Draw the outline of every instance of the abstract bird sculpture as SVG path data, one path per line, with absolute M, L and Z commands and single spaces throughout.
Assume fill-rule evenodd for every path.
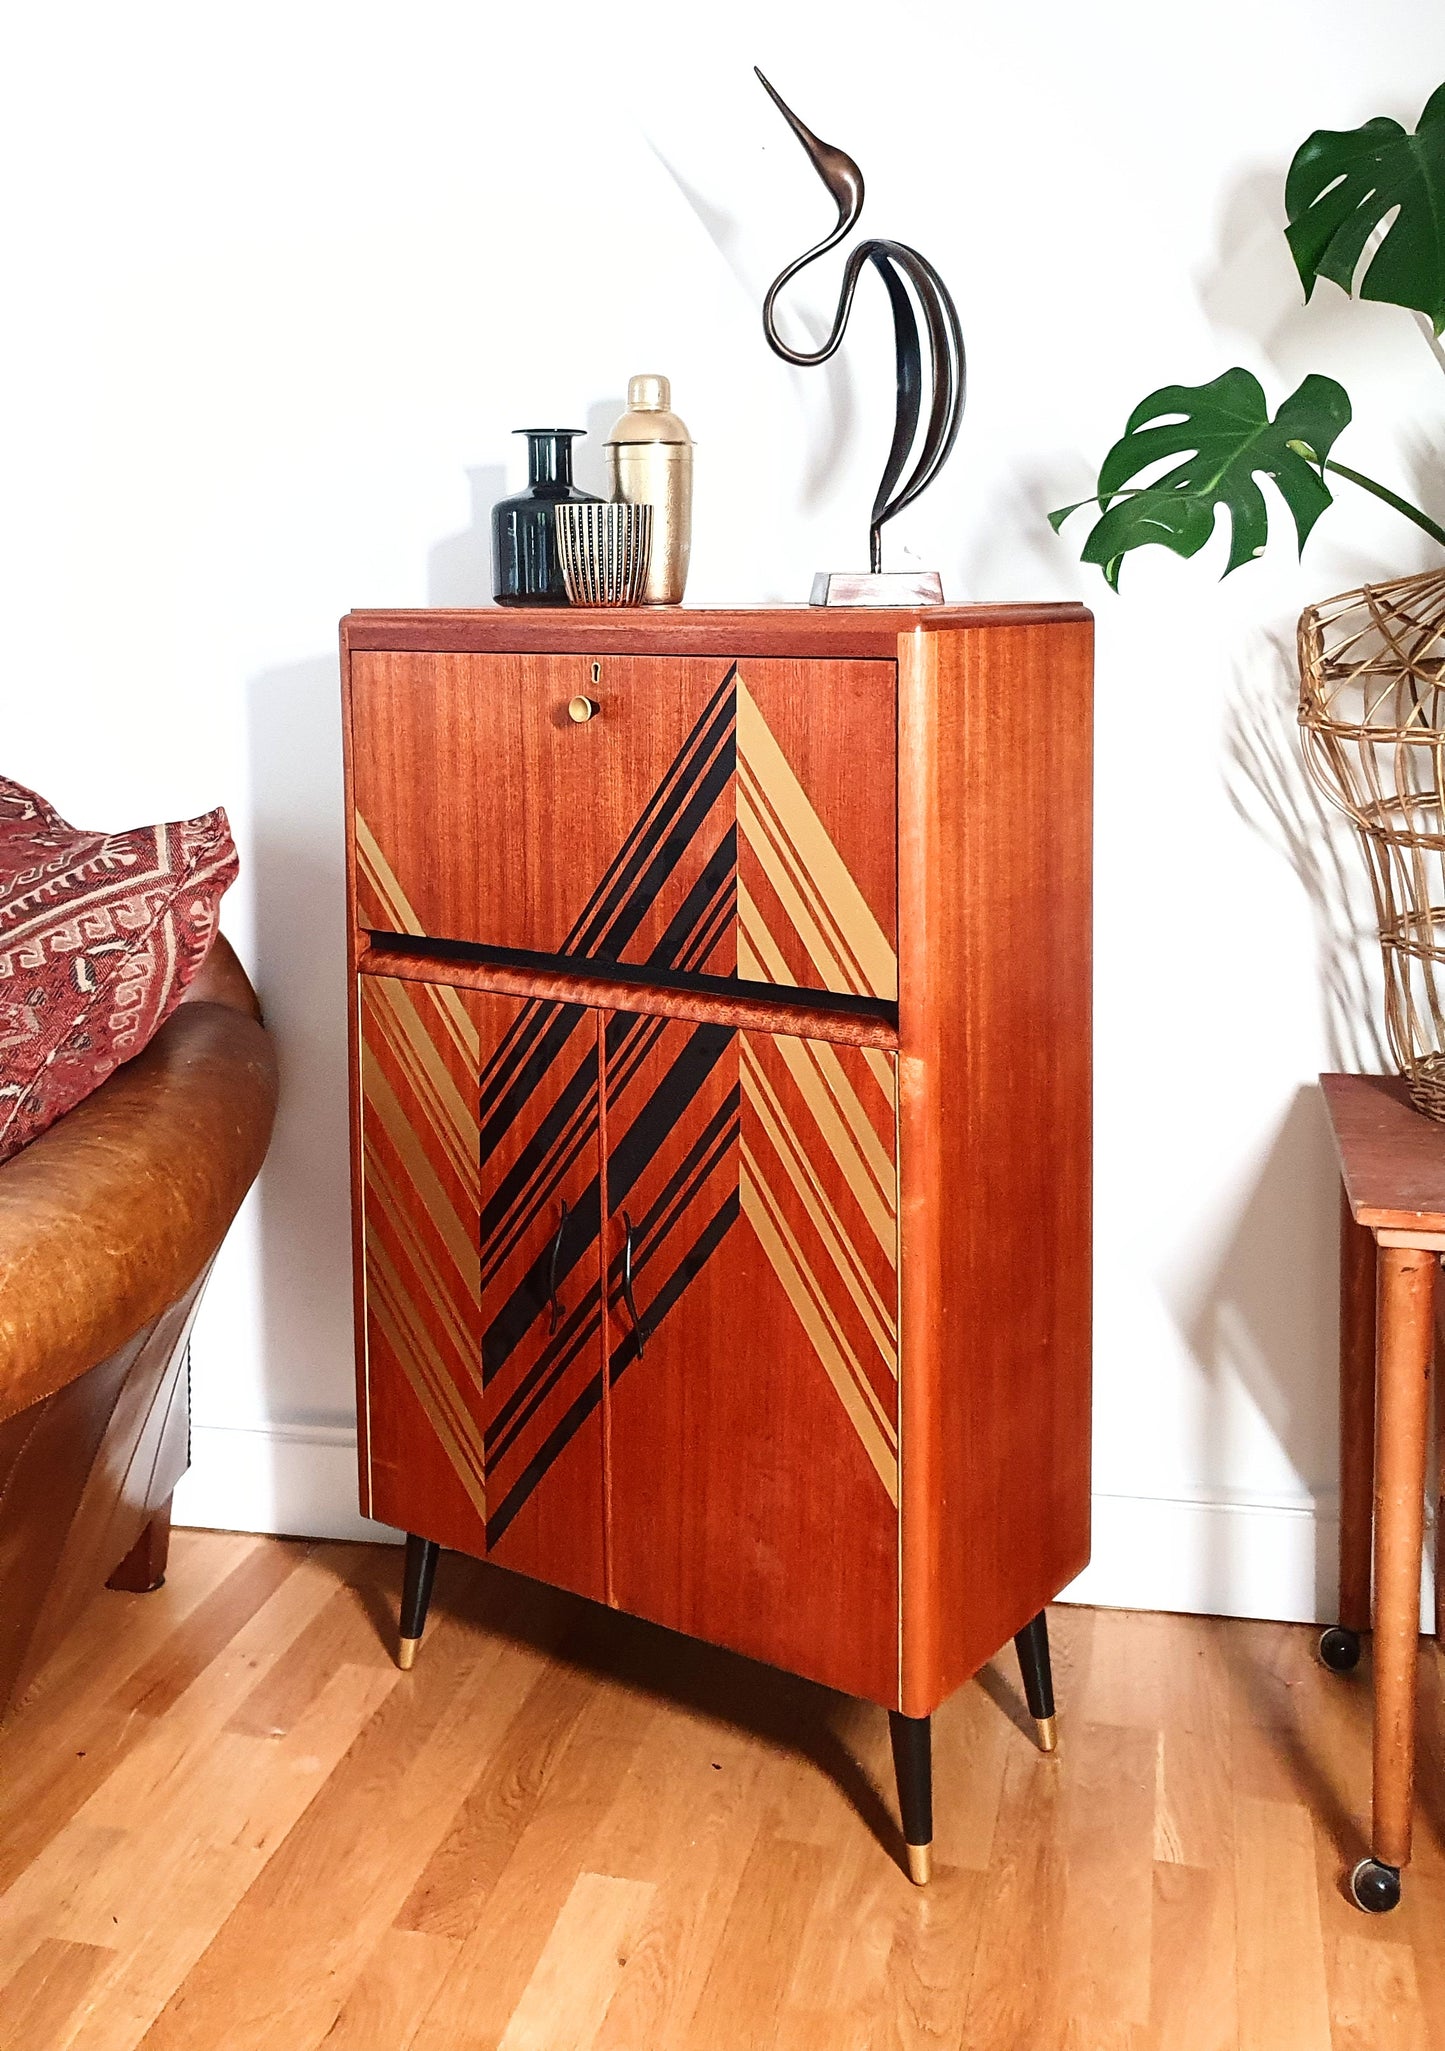
M 860 243 L 848 257 L 832 329 L 825 343 L 813 353 L 793 350 L 780 339 L 773 314 L 780 292 L 805 266 L 841 241 L 859 220 L 864 202 L 864 181 L 858 165 L 841 150 L 822 142 L 793 112 L 757 67 L 757 77 L 795 133 L 838 209 L 838 223 L 825 238 L 786 267 L 771 285 L 763 305 L 763 325 L 769 345 L 783 359 L 798 366 L 821 365 L 836 352 L 844 336 L 858 279 L 865 264 L 871 261 L 884 281 L 892 308 L 897 364 L 897 400 L 893 440 L 873 504 L 870 521 L 870 569 L 877 576 L 882 568 L 881 530 L 884 524 L 919 496 L 936 477 L 954 446 L 965 402 L 966 362 L 960 322 L 950 294 L 933 266 L 913 248 L 891 240 L 871 239 Z M 922 442 L 910 473 L 903 478 L 918 439 L 923 397 L 920 331 L 909 289 L 916 298 L 928 335 L 932 392 Z

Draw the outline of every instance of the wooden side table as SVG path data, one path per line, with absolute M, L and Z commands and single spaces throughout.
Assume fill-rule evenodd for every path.
M 1445 1245 L 1445 1127 L 1418 1113 L 1398 1078 L 1326 1073 L 1321 1079 L 1341 1166 L 1340 1581 L 1339 1622 L 1321 1635 L 1320 1657 L 1333 1671 L 1346 1672 L 1359 1662 L 1361 1633 L 1371 1626 L 1373 1538 L 1374 1720 L 1371 1854 L 1350 1875 L 1351 1894 L 1360 1908 L 1377 1913 L 1396 1907 L 1411 1846 L 1421 1571 L 1436 1269 Z M 1445 1588 L 1437 1517 L 1436 1633 L 1445 1636 Z

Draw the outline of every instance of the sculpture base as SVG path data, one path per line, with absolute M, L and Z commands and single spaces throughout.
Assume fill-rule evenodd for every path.
M 927 605 L 943 605 L 944 599 L 940 573 L 933 571 L 913 571 L 878 573 L 820 572 L 814 575 L 810 599 L 812 606 L 908 608 Z

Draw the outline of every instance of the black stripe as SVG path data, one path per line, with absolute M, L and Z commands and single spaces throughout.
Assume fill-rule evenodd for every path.
M 637 1221 L 634 1239 L 635 1265 L 644 1266 L 654 1245 L 666 1237 L 677 1217 L 694 1201 L 719 1160 L 725 1156 L 738 1137 L 740 1129 L 740 1085 L 735 1085 L 698 1137 L 685 1158 L 652 1205 Z M 681 1196 L 675 1215 L 664 1225 L 659 1223 Z M 613 1271 L 620 1277 L 620 1257 L 612 1262 Z
M 519 1201 L 529 1181 L 597 1092 L 597 1063 L 595 1043 L 589 1045 L 578 1066 L 539 1121 L 509 1170 L 500 1178 L 482 1208 L 479 1221 L 481 1244 L 485 1247 L 513 1205 Z M 479 1151 L 482 1170 L 505 1139 L 564 1048 L 543 1048 L 537 1051 L 504 1100 L 491 1115 L 483 1132 Z
M 616 961 L 654 904 L 663 885 L 685 855 L 713 807 L 735 780 L 736 745 L 720 748 L 701 780 L 695 785 L 683 806 L 673 814 L 667 833 L 641 873 L 631 883 L 602 932 L 584 952 L 588 959 Z
M 601 1281 L 593 1284 L 559 1330 L 486 1425 L 483 1440 L 486 1458 L 500 1458 L 509 1450 L 515 1438 L 585 1347 L 595 1340 L 601 1320 Z
M 685 965 L 694 945 L 710 922 L 716 924 L 718 905 L 736 906 L 737 828 L 733 821 L 647 959 L 650 966 L 662 970 Z
M 513 1028 L 529 1028 L 512 1050 L 505 1070 L 498 1070 L 495 1057 L 477 1083 L 483 1160 L 497 1145 L 497 1119 L 507 1122 L 543 1076 L 573 1033 L 586 1024 L 595 1038 L 595 1028 L 590 1011 L 579 1005 L 532 1002 Z M 521 1099 L 514 1093 L 525 1086 Z
M 684 1046 L 620 1139 L 614 1140 L 609 1132 L 608 1165 L 609 1208 L 615 1212 L 680 1121 L 681 1116 L 705 1084 L 714 1067 L 734 1040 L 734 1027 L 706 1023 L 693 1028 Z
M 600 1372 L 594 1374 L 545 1441 L 496 1510 L 487 1520 L 486 1538 L 489 1551 L 496 1546 L 537 1485 L 601 1400 L 602 1378 Z
M 553 1241 L 551 1237 L 483 1332 L 481 1354 L 483 1387 L 488 1386 L 540 1316 L 549 1312 Z M 579 1263 L 596 1245 L 600 1228 L 600 1185 L 595 1177 L 567 1217 L 555 1269 L 559 1288 Z M 567 1329 L 563 1323 L 556 1338 Z
M 595 939 L 599 919 L 605 927 L 609 904 L 613 905 L 651 846 L 681 804 L 681 794 L 699 773 L 698 759 L 710 756 L 718 744 L 718 730 L 735 720 L 735 662 L 729 669 L 647 803 L 623 845 L 611 862 L 583 911 L 564 941 L 561 952 L 590 952 L 589 938 Z M 676 781 L 678 789 L 668 789 Z
M 728 1231 L 740 1215 L 740 1192 L 733 1190 L 652 1300 L 645 1337 L 656 1329 L 721 1244 Z M 636 1333 L 630 1333 L 610 1354 L 610 1380 L 614 1386 L 627 1366 L 637 1358 Z
M 676 1022 L 664 1015 L 614 1013 L 608 1019 L 606 1027 L 606 1054 L 607 1095 L 609 1108 L 618 1102 L 636 1074 L 669 1026 Z

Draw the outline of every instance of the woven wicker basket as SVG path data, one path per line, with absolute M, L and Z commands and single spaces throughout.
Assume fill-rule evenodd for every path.
M 1308 768 L 1325 795 L 1351 817 L 1360 833 L 1371 876 L 1384 961 L 1387 1039 L 1418 1108 L 1445 1122 L 1445 570 L 1364 588 L 1305 610 L 1299 625 L 1300 722 Z

